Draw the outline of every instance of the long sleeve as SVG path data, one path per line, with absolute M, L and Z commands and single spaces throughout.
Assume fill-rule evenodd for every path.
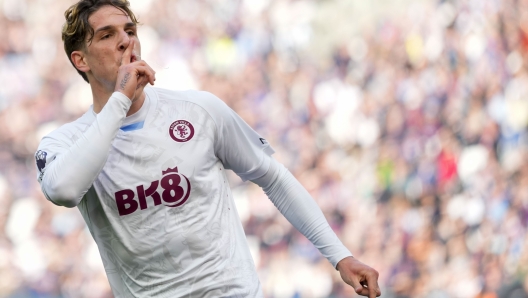
M 132 102 L 122 93 L 114 92 L 100 113 L 96 115 L 94 120 L 85 131 L 77 135 L 77 140 L 73 141 L 63 134 L 57 133 L 44 137 L 39 146 L 36 156 L 39 173 L 38 179 L 41 185 L 42 190 L 47 199 L 58 205 L 69 207 L 77 206 L 86 192 L 87 192 L 102 169 L 108 157 L 111 144 L 123 122 Z
M 250 180 L 262 187 L 272 202 L 297 230 L 307 237 L 335 267 L 340 260 L 351 255 L 332 230 L 319 207 L 304 188 L 293 176 L 290 172 L 271 157 L 274 151 L 267 141 L 256 132 L 238 115 L 219 99 L 207 92 L 202 92 L 199 97 L 195 98 L 210 114 L 216 124 L 215 143 L 215 154 L 222 162 L 225 168 L 232 170 L 245 181 Z
M 311 241 L 314 245 L 322 254 L 335 268 L 338 262 L 344 258 L 352 255 L 349 250 L 345 247 L 331 228 L 325 218 L 321 210 L 307 191 L 289 171 L 281 164 L 271 158 L 270 167 L 265 175 L 257 179 L 251 180 L 264 189 L 269 198 L 278 209 L 295 228 Z

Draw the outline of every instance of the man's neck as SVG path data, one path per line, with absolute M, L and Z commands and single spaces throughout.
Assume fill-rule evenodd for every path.
M 93 108 L 94 112 L 98 114 L 106 104 L 111 96 L 113 92 L 109 92 L 95 88 L 92 84 L 91 86 L 93 97 Z M 140 96 L 135 100 L 133 102 L 126 116 L 129 116 L 137 112 L 142 106 L 144 102 L 146 94 L 143 90 Z

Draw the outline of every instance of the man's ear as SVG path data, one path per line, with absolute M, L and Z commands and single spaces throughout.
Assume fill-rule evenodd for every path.
M 85 53 L 84 53 L 81 51 L 73 51 L 71 54 L 71 59 L 74 65 L 78 70 L 87 73 L 90 69 L 86 61 Z

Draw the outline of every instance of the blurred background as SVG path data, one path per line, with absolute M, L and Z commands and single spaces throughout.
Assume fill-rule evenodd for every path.
M 203 89 L 218 95 L 274 146 L 277 159 L 286 165 L 312 194 L 332 226 L 355 256 L 379 271 L 384 297 L 462 297 L 477 298 L 528 297 L 528 132 L 528 0 L 468 0 L 462 1 L 390 0 L 134 0 L 132 6 L 142 24 L 139 32 L 144 58 L 158 72 L 156 86 L 174 89 Z M 91 104 L 90 88 L 71 66 L 63 50 L 60 35 L 65 10 L 74 0 L 0 0 L 0 297 L 112 297 L 96 247 L 77 209 L 58 208 L 44 199 L 36 179 L 34 153 L 41 138 L 55 128 L 80 116 Z M 321 254 L 280 215 L 259 188 L 231 175 L 231 184 L 266 297 L 349 297 L 355 295 Z

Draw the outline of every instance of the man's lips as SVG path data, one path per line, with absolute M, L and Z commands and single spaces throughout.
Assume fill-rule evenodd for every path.
M 137 55 L 136 54 L 132 54 L 131 57 L 130 63 L 131 63 L 135 62 L 139 60 Z

